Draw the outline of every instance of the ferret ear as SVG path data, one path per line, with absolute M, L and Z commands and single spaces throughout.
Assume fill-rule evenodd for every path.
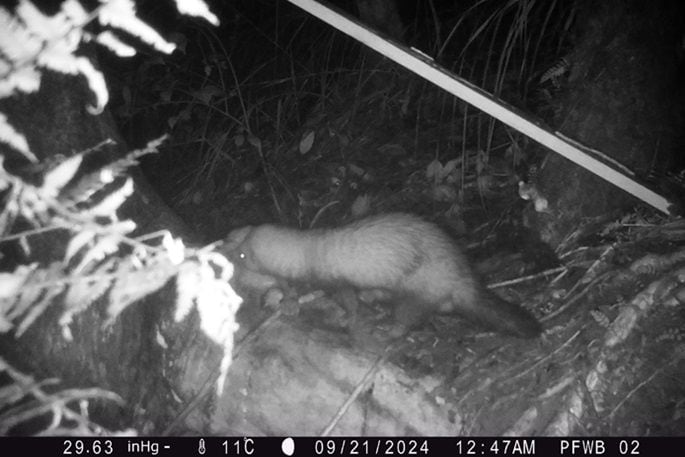
M 232 230 L 227 236 L 225 240 L 227 247 L 236 247 L 243 243 L 248 236 L 252 233 L 254 226 L 245 226 L 240 228 Z

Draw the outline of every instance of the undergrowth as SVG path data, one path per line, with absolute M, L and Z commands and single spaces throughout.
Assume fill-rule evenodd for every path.
M 527 143 L 524 137 L 368 50 L 360 44 L 284 3 L 258 2 L 224 4 L 221 16 L 234 18 L 215 31 L 196 23 L 175 32 L 184 46 L 183 53 L 163 60 L 153 55 L 120 79 L 119 117 L 126 133 L 133 141 L 144 132 L 170 130 L 171 136 L 164 157 L 144 159 L 144 168 L 194 228 L 212 240 L 223 236 L 229 227 L 248 222 L 275 220 L 309 226 L 321 209 L 331 204 L 345 213 L 359 195 L 371 194 L 379 201 L 404 189 L 411 195 L 423 194 L 450 214 L 467 204 L 480 204 L 501 186 L 504 173 L 516 182 L 527 159 Z M 404 41 L 434 57 L 438 63 L 520 108 L 550 101 L 540 96 L 540 74 L 565 52 L 576 10 L 574 2 L 543 2 L 536 0 L 498 2 L 481 0 L 439 9 L 435 2 L 417 2 L 414 11 L 401 11 L 405 24 Z M 404 201 L 405 207 L 424 203 Z M 242 213 L 243 221 L 231 216 Z
M 174 278 L 177 285 L 176 320 L 183 319 L 196 304 L 206 333 L 224 347 L 223 378 L 230 362 L 234 313 L 239 301 L 227 282 L 233 267 L 210 248 L 190 249 L 166 232 L 132 237 L 135 222 L 118 219 L 116 211 L 134 190 L 126 170 L 140 161 L 183 216 L 210 238 L 217 238 L 241 222 L 275 218 L 313 226 L 330 207 L 359 214 L 374 204 L 426 207 L 426 201 L 448 213 L 460 214 L 466 205 L 482 204 L 492 192 L 516 182 L 515 174 L 525 160 L 526 142 L 517 134 L 367 50 L 363 46 L 279 1 L 224 2 L 218 6 L 225 28 L 217 30 L 196 22 L 172 34 L 173 45 L 137 17 L 132 0 L 101 1 L 95 10 L 85 10 L 77 0 L 68 0 L 50 17 L 23 0 L 14 12 L 0 8 L 0 29 L 10 32 L 0 36 L 0 98 L 37 91 L 44 69 L 85 77 L 97 103 L 87 109 L 101 113 L 111 96 L 103 76 L 86 57 L 75 55 L 82 41 L 97 43 L 116 55 L 116 65 L 137 51 L 119 37 L 122 31 L 163 52 L 178 51 L 167 58 L 156 52 L 138 58 L 128 72 L 112 72 L 114 111 L 127 137 L 139 148 L 122 158 L 84 173 L 80 164 L 105 144 L 61 158 L 40 162 L 24 136 L 0 113 L 1 164 L 18 154 L 38 181 L 0 167 L 0 243 L 18 245 L 28 259 L 0 273 L 0 331 L 19 336 L 55 301 L 65 304 L 57 323 L 69 339 L 73 316 L 98 303 L 106 303 L 109 324 L 125 309 Z M 415 11 L 405 12 L 405 41 L 423 50 L 448 69 L 524 109 L 534 101 L 540 74 L 564 53 L 575 11 L 574 2 L 527 0 L 480 0 L 439 10 L 434 1 L 418 2 Z M 80 434 L 102 431 L 87 418 L 85 402 L 77 412 L 71 400 L 92 397 L 117 398 L 101 391 L 65 391 L 65 395 L 47 395 L 36 382 L 0 359 L 0 370 L 9 376 L 17 394 L 3 398 L 0 408 L 0 434 L 49 409 L 54 419 L 46 433 L 75 431 Z M 56 236 L 63 248 L 60 258 L 45 259 L 25 249 L 32 237 Z M 206 10 L 189 10 L 203 3 L 177 1 L 178 11 L 217 23 L 217 18 Z M 154 131 L 170 132 L 170 141 L 152 140 Z M 260 213 L 256 200 L 270 207 L 269 214 Z M 112 55 L 102 54 L 104 65 L 112 67 Z
M 2 151 L 0 158 L 0 241 L 4 248 L 4 271 L 0 272 L 0 331 L 18 339 L 50 308 L 61 304 L 62 311 L 56 314 L 63 338 L 71 342 L 73 318 L 96 304 L 106 303 L 104 329 L 112 325 L 119 314 L 129 306 L 173 280 L 176 284 L 175 321 L 183 320 L 196 306 L 204 333 L 223 348 L 224 354 L 218 386 L 222 385 L 231 359 L 235 312 L 240 300 L 227 283 L 234 268 L 224 257 L 209 248 L 192 249 L 166 231 L 134 236 L 135 221 L 118 219 L 117 210 L 134 193 L 134 182 L 127 172 L 144 155 L 156 152 L 165 137 L 148 141 L 146 146 L 96 168 L 83 166 L 84 162 L 112 141 L 108 140 L 67 157 L 53 156 L 41 161 L 37 158 L 49 156 L 50 151 L 33 151 L 23 134 L 11 125 L 12 120 L 0 113 L 0 136 Z M 87 108 L 93 115 L 102 112 L 109 99 L 104 77 L 88 58 L 76 54 L 82 42 L 95 42 L 120 57 L 133 56 L 137 51 L 119 38 L 127 34 L 167 54 L 176 47 L 137 17 L 134 3 L 128 0 L 103 1 L 93 10 L 86 10 L 77 0 L 66 0 L 53 15 L 45 14 L 27 0 L 22 0 L 13 12 L 0 7 L 0 97 L 5 98 L 38 91 L 43 71 L 50 70 L 69 75 L 84 76 L 97 103 Z M 0 401 L 0 434 L 6 434 L 37 418 L 48 416 L 46 426 L 32 431 L 42 434 L 74 434 L 109 433 L 88 418 L 88 400 L 96 398 L 122 402 L 118 395 L 98 389 L 55 389 L 56 380 L 37 381 L 12 366 L 0 356 L 0 372 L 6 382 Z M 200 16 L 214 24 L 217 20 L 202 3 L 178 1 L 178 12 Z M 38 239 L 51 244 L 50 250 L 36 249 Z

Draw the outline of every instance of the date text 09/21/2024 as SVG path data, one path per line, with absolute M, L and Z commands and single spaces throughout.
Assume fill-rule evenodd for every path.
M 44 451 L 51 447 L 50 455 L 78 456 L 85 455 L 174 455 L 222 456 L 294 455 L 334 456 L 350 455 L 399 456 L 462 455 L 526 456 L 535 455 L 555 456 L 598 455 L 605 456 L 646 455 L 648 448 L 656 450 L 663 447 L 659 438 L 641 438 L 486 438 L 359 438 L 355 437 L 313 438 L 273 438 L 223 437 L 203 438 L 199 437 L 171 438 L 136 437 L 118 438 L 85 438 L 37 439 L 40 443 L 25 441 L 19 446 L 25 449 L 39 444 Z M 54 452 L 59 442 L 60 447 L 58 453 Z M 677 447 L 679 443 L 669 443 Z

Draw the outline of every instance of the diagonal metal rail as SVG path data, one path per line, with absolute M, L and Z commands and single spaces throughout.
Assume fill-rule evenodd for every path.
M 588 154 L 583 149 L 589 150 L 578 143 L 572 142 L 547 128 L 524 113 L 438 65 L 429 57 L 417 51 L 395 43 L 381 36 L 366 26 L 329 6 L 314 0 L 287 0 L 290 2 L 415 73 L 430 81 L 445 90 L 543 145 L 666 214 L 670 214 L 669 209 L 670 203 L 667 199 L 624 174 Z

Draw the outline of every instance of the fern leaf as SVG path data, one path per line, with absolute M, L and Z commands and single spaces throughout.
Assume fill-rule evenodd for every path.
M 101 7 L 98 18 L 102 25 L 110 25 L 123 30 L 149 44 L 160 51 L 169 54 L 175 49 L 175 45 L 165 40 L 151 27 L 135 16 L 135 3 L 131 0 L 110 0 Z
M 51 197 L 56 197 L 61 189 L 73 178 L 79 167 L 82 161 L 83 157 L 80 153 L 67 159 L 46 174 L 41 189 L 42 193 Z
M 95 206 L 86 211 L 86 213 L 95 216 L 109 217 L 112 220 L 117 220 L 116 211 L 133 192 L 133 179 L 128 178 L 123 186 L 111 193 Z
M 173 266 L 167 262 L 157 262 L 144 270 L 133 270 L 133 264 L 129 264 L 130 270 L 118 276 L 112 289 L 109 295 L 109 304 L 107 311 L 109 318 L 108 322 L 110 322 L 128 306 L 163 287 L 175 273 Z
M 35 265 L 33 268 L 29 266 L 18 266 L 13 273 L 0 273 L 0 298 L 6 298 L 18 295 L 22 287 L 35 268 Z
M 100 268 L 91 275 L 92 279 L 80 278 L 71 284 L 64 300 L 65 307 L 71 314 L 76 314 L 85 310 L 89 306 L 103 295 L 113 283 L 113 279 L 108 277 L 98 277 L 102 271 L 105 271 L 109 268 Z
M 8 320 L 3 317 L 2 313 L 0 313 L 0 334 L 5 333 L 9 331 L 13 328 L 13 324 Z M 0 307 L 2 307 L 2 299 L 0 299 Z
M 179 13 L 192 16 L 202 17 L 213 25 L 218 26 L 220 22 L 216 16 L 211 12 L 204 1 L 200 0 L 175 0 L 176 6 Z
M 89 230 L 83 230 L 74 236 L 70 241 L 67 247 L 65 255 L 64 262 L 66 264 L 72 259 L 74 255 L 80 251 L 82 247 L 89 243 L 96 236 L 96 232 Z
M 96 102 L 95 106 L 87 106 L 86 108 L 89 113 L 93 115 L 97 115 L 101 113 L 108 102 L 109 95 L 104 75 L 94 67 L 90 60 L 84 57 L 79 57 L 75 59 L 75 69 L 86 78 L 89 87 L 95 96 Z M 61 70 L 58 68 L 52 68 L 58 71 Z
M 124 157 L 113 162 L 93 172 L 87 174 L 81 177 L 76 185 L 71 186 L 60 198 L 74 203 L 84 202 L 97 192 L 101 190 L 107 185 L 111 183 L 117 178 L 123 175 L 130 167 L 138 164 L 138 158 L 144 155 L 152 153 L 158 153 L 157 149 L 169 135 L 164 135 L 156 139 L 152 140 L 143 148 L 132 151 Z
M 21 291 L 19 299 L 14 305 L 13 309 L 8 313 L 8 318 L 12 320 L 17 319 L 26 313 L 30 306 L 37 302 L 46 288 L 41 285 L 63 278 L 63 272 L 59 262 L 53 262 L 46 268 L 36 269 L 27 280 Z M 59 288 L 62 286 L 56 285 L 51 287 Z
M 62 285 L 57 285 L 46 289 L 40 300 L 32 306 L 17 328 L 16 337 L 20 337 L 30 326 L 53 302 L 58 295 L 62 293 L 64 286 Z
M 33 163 L 37 163 L 38 159 L 30 150 L 25 136 L 19 133 L 8 123 L 5 115 L 0 112 L 0 140 L 20 152 Z M 39 83 L 39 77 L 35 70 L 31 70 L 27 75 L 26 71 L 18 72 L 14 72 L 9 78 L 15 78 L 14 82 L 3 79 L 0 83 L 0 98 L 4 98 L 13 94 L 14 90 L 8 90 L 16 85 L 28 89 L 37 90 Z M 20 78 L 20 80 L 15 79 Z
M 97 262 L 103 260 L 106 256 L 115 252 L 119 249 L 119 245 L 120 237 L 117 235 L 107 235 L 109 236 L 104 236 L 98 240 L 92 248 L 88 250 L 79 264 L 74 270 L 75 275 L 83 271 L 92 262 Z
M 62 328 L 63 337 L 69 341 L 74 340 L 69 327 L 75 315 L 84 311 L 105 293 L 114 280 L 108 276 L 116 264 L 116 259 L 111 259 L 99 265 L 88 277 L 79 277 L 69 285 L 69 289 L 64 299 L 65 309 L 58 321 L 59 324 Z
M 105 31 L 97 35 L 96 41 L 113 52 L 120 57 L 130 57 L 135 56 L 136 52 L 135 48 L 129 46 L 124 43 L 115 35 L 110 31 Z
M 52 302 L 54 298 L 63 291 L 64 286 L 55 280 L 60 280 L 63 276 L 62 268 L 59 262 L 53 262 L 47 268 L 37 269 L 28 277 L 17 300 L 15 300 L 12 308 L 6 310 L 6 317 L 8 321 L 14 321 L 23 316 L 23 319 L 17 331 L 17 336 L 20 336 L 44 311 Z M 53 282 L 51 286 L 44 286 L 42 285 Z

